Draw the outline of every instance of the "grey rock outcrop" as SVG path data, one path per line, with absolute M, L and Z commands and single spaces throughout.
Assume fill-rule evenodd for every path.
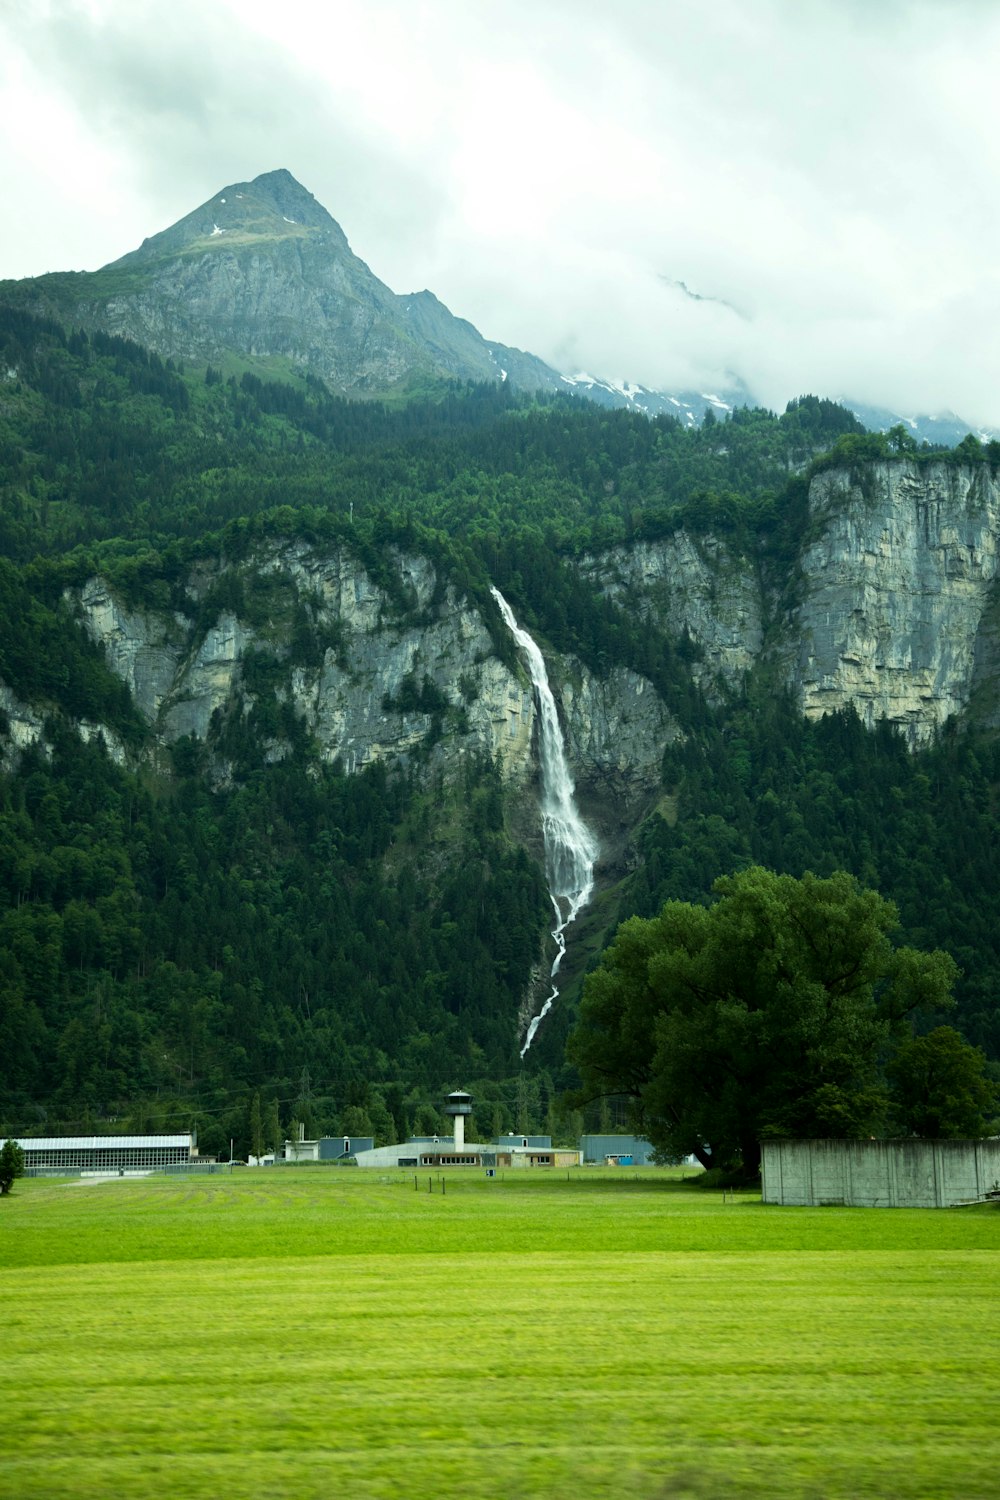
M 867 465 L 863 471 L 833 470 L 814 477 L 809 494 L 811 537 L 801 555 L 801 599 L 786 622 L 780 652 L 784 656 L 786 680 L 811 718 L 853 703 L 866 725 L 885 720 L 902 727 L 912 744 L 926 743 L 947 718 L 968 708 L 974 687 L 991 683 L 997 671 L 996 633 L 990 623 L 989 608 L 997 575 L 1000 490 L 986 465 L 918 464 L 902 459 Z
M 588 576 L 629 611 L 654 621 L 675 639 L 686 633 L 700 651 L 691 671 L 709 698 L 717 696 L 721 685 L 736 689 L 759 662 L 792 692 L 807 718 L 853 706 L 868 727 L 884 720 L 899 727 L 913 746 L 927 743 L 951 715 L 973 712 L 983 723 L 1000 724 L 1000 489 L 987 464 L 926 463 L 903 458 L 822 472 L 811 480 L 805 540 L 782 599 L 765 589 L 755 560 L 711 534 L 694 538 L 681 529 L 662 540 L 618 548 L 584 563 Z
M 577 667 L 577 675 L 563 679 L 559 687 L 564 713 L 570 763 L 577 777 L 593 789 L 601 788 L 628 803 L 635 794 L 651 790 L 659 781 L 659 764 L 664 746 L 681 737 L 681 729 L 669 716 L 650 682 L 631 670 L 618 666 L 603 680 Z
M 241 664 L 247 650 L 256 640 L 255 633 L 229 612 L 223 612 L 208 630 L 194 652 L 180 663 L 169 696 L 169 701 L 160 717 L 161 728 L 165 738 L 172 740 L 188 734 L 203 739 L 207 737 L 213 714 L 226 707 L 239 683 Z
M 3 727 L 0 733 L 0 771 L 9 772 L 15 771 L 25 750 L 37 747 L 45 757 L 51 756 L 51 746 L 46 738 L 44 714 L 24 702 L 4 684 L 0 681 L 0 721 Z M 77 720 L 73 726 L 83 743 L 101 742 L 111 759 L 118 765 L 124 765 L 127 759 L 125 748 L 118 736 L 106 726 L 85 720 Z
M 5 729 L 0 739 L 0 768 L 7 773 L 15 768 L 24 750 L 39 744 L 47 752 L 48 748 L 44 736 L 44 722 L 42 716 L 20 700 L 5 684 L 0 683 L 0 715 Z
M 483 615 L 440 583 L 427 558 L 397 553 L 391 558 L 400 586 L 391 593 L 374 581 L 348 550 L 288 542 L 263 547 L 239 569 L 270 582 L 275 596 L 309 608 L 317 631 L 334 640 L 317 664 L 295 662 L 286 617 L 263 630 L 222 609 L 208 629 L 197 630 L 194 617 L 126 609 L 101 578 L 90 579 L 75 598 L 85 624 L 165 745 L 187 734 L 208 742 L 224 716 L 245 717 L 255 699 L 243 673 L 249 650 L 264 652 L 284 665 L 278 690 L 312 736 L 319 758 L 352 773 L 375 761 L 419 758 L 432 766 L 453 772 L 469 753 L 498 757 L 509 782 L 527 784 L 533 777 L 535 708 L 528 680 L 499 659 Z M 663 744 L 679 732 L 648 680 L 622 668 L 599 682 L 577 660 L 554 658 L 553 677 L 562 700 L 570 763 L 582 784 L 628 802 L 655 787 Z M 192 604 L 208 595 L 213 579 L 203 571 L 188 580 Z M 266 747 L 271 759 L 289 748 L 276 741 Z
M 85 584 L 77 599 L 90 636 L 102 644 L 109 665 L 128 687 L 137 706 L 146 718 L 155 723 L 164 699 L 173 685 L 190 627 L 183 618 L 130 609 L 111 592 L 104 580 L 95 576 Z
M 709 697 L 715 696 L 717 679 L 730 687 L 737 687 L 761 654 L 764 639 L 763 600 L 754 561 L 727 546 L 723 540 L 711 535 L 694 538 L 682 529 L 661 540 L 618 547 L 599 557 L 586 559 L 585 569 L 606 594 L 643 619 L 655 620 L 668 634 L 679 639 L 685 632 L 699 649 L 700 659 L 692 663 L 693 676 Z
M 812 480 L 805 538 L 782 599 L 765 593 L 756 561 L 718 537 L 676 534 L 584 560 L 587 576 L 624 607 L 677 638 L 686 633 L 700 650 L 691 670 L 709 697 L 738 687 L 757 669 L 791 692 L 809 718 L 853 704 L 866 724 L 898 724 L 914 746 L 925 743 L 956 713 L 1000 724 L 1000 492 L 987 464 L 919 463 L 902 459 L 820 473 Z M 270 660 L 270 688 L 308 730 L 320 759 L 353 772 L 374 761 L 407 759 L 452 774 L 468 754 L 499 756 L 509 782 L 526 785 L 534 775 L 534 706 L 527 677 L 500 658 L 487 617 L 443 582 L 426 556 L 387 553 L 389 572 L 373 578 L 348 547 L 275 540 L 239 563 L 220 559 L 194 567 L 185 583 L 188 605 L 173 611 L 129 607 L 98 577 L 73 594 L 72 602 L 164 745 L 189 734 L 216 747 L 221 727 L 247 719 L 258 693 L 249 658 Z M 599 680 L 577 660 L 546 653 L 566 733 L 570 765 L 584 797 L 633 807 L 656 786 L 663 746 L 681 732 L 649 681 L 619 666 Z M 268 612 L 210 605 L 231 571 L 269 598 Z M 5 702 L 12 741 L 37 739 L 42 721 L 33 708 Z M 308 619 L 322 649 L 297 654 L 292 619 Z M 276 728 L 264 751 L 273 760 L 291 748 Z

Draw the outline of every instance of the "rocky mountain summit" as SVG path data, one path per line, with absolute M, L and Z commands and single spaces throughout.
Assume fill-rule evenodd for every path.
M 52 312 L 88 329 L 126 336 L 166 357 L 222 362 L 228 354 L 279 361 L 322 378 L 334 391 L 358 394 L 383 391 L 423 379 L 509 380 L 523 388 L 553 390 L 561 387 L 560 375 L 534 356 L 484 339 L 471 324 L 455 316 L 428 290 L 398 297 L 353 253 L 338 222 L 283 168 L 227 187 L 173 225 L 99 272 L 46 276 L 20 285 L 33 310 Z

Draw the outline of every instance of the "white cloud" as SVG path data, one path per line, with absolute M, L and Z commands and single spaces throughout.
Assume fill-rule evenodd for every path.
M 231 182 L 286 165 L 341 222 L 355 249 L 397 291 L 427 286 L 491 337 L 529 348 L 556 363 L 653 384 L 719 386 L 731 370 L 773 405 L 807 389 L 926 409 L 953 407 L 974 422 L 1000 420 L 996 318 L 1000 305 L 992 192 L 1000 151 L 1000 111 L 996 91 L 1000 11 L 990 0 L 812 0 L 718 0 L 710 9 L 668 0 L 638 0 L 613 12 L 603 0 L 508 0 L 499 8 L 456 0 L 347 0 L 331 3 L 120 0 L 15 0 L 0 20 L 0 82 L 5 140 L 0 191 L 23 207 L 5 226 L 0 275 L 99 264 L 122 253 Z M 677 280 L 744 313 L 688 298 L 668 283 Z

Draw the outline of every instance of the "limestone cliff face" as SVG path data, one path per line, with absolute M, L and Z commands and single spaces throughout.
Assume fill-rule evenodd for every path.
M 784 601 L 764 590 L 755 561 L 712 535 L 693 538 L 682 530 L 660 541 L 619 548 L 584 563 L 588 573 L 608 595 L 678 638 L 686 632 L 702 653 L 691 669 L 708 697 L 717 696 L 721 686 L 737 687 L 759 661 L 790 689 L 810 719 L 853 704 L 868 726 L 884 720 L 901 727 L 912 745 L 926 743 L 949 716 L 972 710 L 983 721 L 1000 724 L 1000 584 L 998 580 L 1000 490 L 987 465 L 921 464 L 902 458 L 820 473 L 810 482 L 808 526 L 793 576 L 786 580 Z
M 167 616 L 129 609 L 111 593 L 101 578 L 93 578 L 86 583 L 79 597 L 83 615 L 89 634 L 103 645 L 109 665 L 128 686 L 137 705 L 147 719 L 156 722 L 163 701 L 173 686 L 190 628 L 189 622 L 182 616 Z
M 632 789 L 655 784 L 664 745 L 680 737 L 681 730 L 670 718 L 648 679 L 623 667 L 616 668 L 602 681 L 575 665 L 575 674 L 556 682 L 556 691 L 560 694 L 570 762 L 577 776 L 595 788 L 627 798 Z
M 585 563 L 586 570 L 607 595 L 644 618 L 653 619 L 672 636 L 680 638 L 685 632 L 700 650 L 701 659 L 693 663 L 693 675 L 710 698 L 716 695 L 718 682 L 737 687 L 760 655 L 764 638 L 762 594 L 754 562 L 712 535 L 694 538 L 681 529 L 668 538 L 619 548 Z
M 210 743 L 226 716 L 246 716 L 255 700 L 245 672 L 249 652 L 265 654 L 279 663 L 277 696 L 289 702 L 314 740 L 319 757 L 352 773 L 375 761 L 412 759 L 453 772 L 468 754 L 497 755 L 512 783 L 527 783 L 535 776 L 534 704 L 527 676 L 501 662 L 485 619 L 439 580 L 428 559 L 396 553 L 391 560 L 398 587 L 379 585 L 347 550 L 291 542 L 269 545 L 247 561 L 193 574 L 188 582 L 191 616 L 128 609 L 99 577 L 89 580 L 75 599 L 87 627 L 165 744 L 189 734 Z M 570 763 L 582 786 L 626 800 L 643 796 L 656 785 L 663 744 L 679 732 L 648 681 L 622 668 L 599 682 L 576 660 L 549 657 L 553 683 L 562 703 Z M 195 614 L 230 567 L 267 592 L 274 618 L 252 624 L 223 608 L 208 628 L 196 628 Z M 319 638 L 334 641 L 309 663 L 297 660 L 288 619 L 305 607 Z M 280 758 L 289 747 L 277 739 L 264 748 L 269 758 Z
M 949 716 L 965 710 L 977 685 L 989 686 L 997 671 L 996 635 L 990 605 L 998 570 L 1000 492 L 986 465 L 918 464 L 902 459 L 868 465 L 861 471 L 834 470 L 814 477 L 809 493 L 810 536 L 801 554 L 801 599 L 787 617 L 779 649 L 788 683 L 799 696 L 805 715 L 814 718 L 852 702 L 867 725 L 885 719 L 903 728 L 913 744 L 925 743 Z
M 20 700 L 6 685 L 0 682 L 0 771 L 11 772 L 15 770 L 24 751 L 35 746 L 47 757 L 51 754 L 51 747 L 46 737 L 44 713 Z M 107 726 L 80 719 L 73 726 L 83 742 L 102 741 L 109 756 L 117 765 L 124 765 L 127 758 L 125 748 L 120 739 Z
M 535 775 L 534 706 L 527 674 L 502 660 L 486 617 L 442 582 L 428 558 L 396 552 L 376 579 L 348 548 L 287 541 L 262 544 L 249 559 L 201 564 L 186 581 L 186 603 L 174 612 L 128 607 L 99 577 L 90 580 L 71 601 L 164 745 L 191 734 L 212 748 L 218 777 L 228 775 L 224 730 L 250 717 L 262 691 L 292 708 L 322 759 L 353 773 L 373 761 L 405 761 L 452 775 L 468 754 L 499 755 L 509 782 L 527 786 Z M 902 459 L 821 473 L 812 480 L 805 537 L 783 599 L 765 594 L 756 562 L 719 537 L 676 535 L 584 560 L 587 575 L 622 604 L 679 638 L 685 631 L 701 652 L 692 669 L 710 697 L 740 686 L 748 673 L 762 669 L 793 692 L 809 718 L 853 703 L 866 724 L 886 720 L 902 727 L 913 746 L 926 742 L 950 715 L 973 711 L 986 722 L 1000 723 L 1000 493 L 987 465 L 921 464 Z M 569 761 L 582 793 L 614 818 L 616 805 L 635 808 L 656 785 L 663 746 L 681 731 L 648 681 L 621 667 L 599 681 L 579 661 L 545 653 L 566 733 Z M 42 719 L 33 708 L 4 699 L 10 745 L 25 745 L 41 736 Z M 262 751 L 274 760 L 288 753 L 289 746 L 276 727 Z M 312 632 L 313 650 L 302 651 L 302 620 Z M 266 690 L 251 668 L 269 662 Z
M 40 745 L 45 746 L 43 717 L 22 702 L 7 686 L 0 684 L 0 718 L 4 731 L 0 739 L 0 769 L 7 772 L 15 767 L 22 752 L 31 746 Z

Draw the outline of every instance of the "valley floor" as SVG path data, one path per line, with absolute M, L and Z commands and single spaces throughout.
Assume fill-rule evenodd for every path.
M 60 1182 L 21 1181 L 0 1206 L 0 1256 L 5 1294 L 4 1358 L 0 1364 L 0 1495 L 256 1500 L 266 1497 L 495 1497 L 664 1500 L 668 1497 L 993 1497 L 1000 1454 L 995 1418 L 1000 1400 L 1000 1211 L 775 1210 L 750 1197 L 704 1193 L 667 1172 L 495 1178 L 293 1169 L 110 1182 L 87 1194 Z

